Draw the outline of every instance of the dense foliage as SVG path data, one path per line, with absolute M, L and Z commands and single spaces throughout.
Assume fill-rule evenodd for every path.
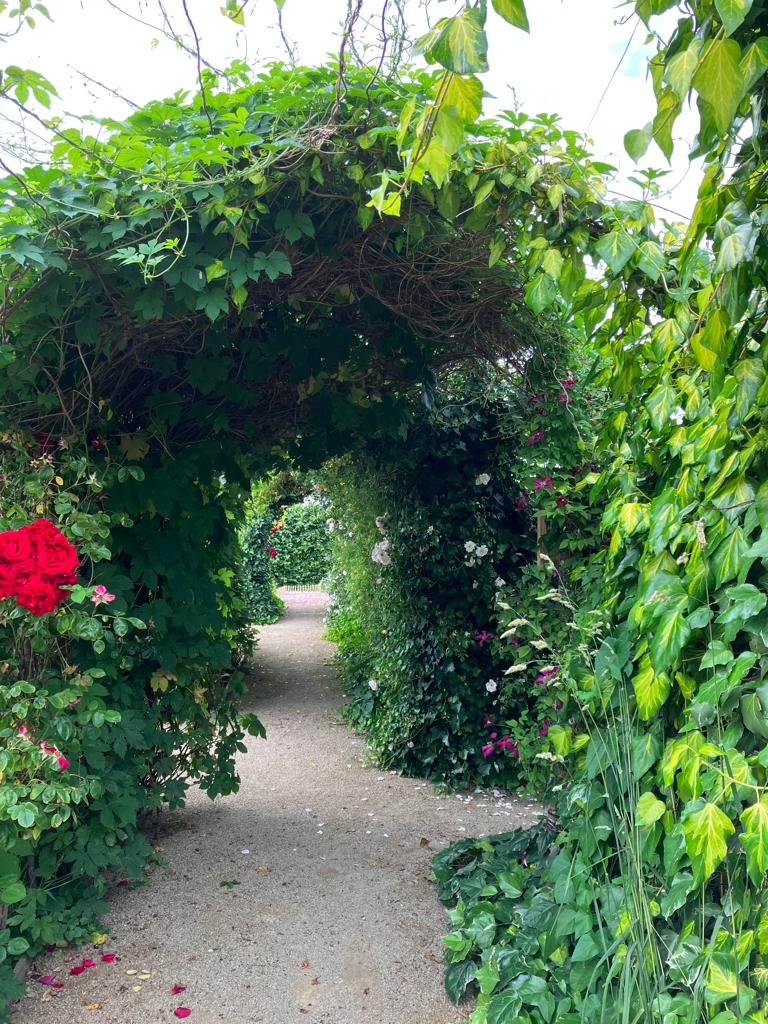
M 766 784 L 768 709 L 762 684 L 766 668 L 766 468 L 765 459 L 766 349 L 765 118 L 767 51 L 764 3 L 685 3 L 677 28 L 650 64 L 659 110 L 651 126 L 628 134 L 627 148 L 639 157 L 652 137 L 669 153 L 674 121 L 688 93 L 695 93 L 702 122 L 696 151 L 706 159 L 706 171 L 691 225 L 656 233 L 651 204 L 625 201 L 602 211 L 600 232 L 561 249 L 547 302 L 591 333 L 605 363 L 602 379 L 609 393 L 599 470 L 583 478 L 611 533 L 610 546 L 591 562 L 605 576 L 599 610 L 577 606 L 561 586 L 551 598 L 568 609 L 574 639 L 552 638 L 531 618 L 513 627 L 530 649 L 512 651 L 514 672 L 538 672 L 555 658 L 569 725 L 550 729 L 551 756 L 567 776 L 557 806 L 561 826 L 552 851 L 526 855 L 527 871 L 519 871 L 517 839 L 510 845 L 507 863 L 482 844 L 457 850 L 435 865 L 445 893 L 465 897 L 453 913 L 456 930 L 447 941 L 455 994 L 471 983 L 480 991 L 473 1022 L 682 1021 L 764 1022 L 768 920 L 768 792 Z M 588 254 L 602 272 L 573 289 L 569 278 Z M 645 21 L 677 4 L 640 2 L 635 7 Z M 481 886 L 462 891 L 464 872 Z
M 350 699 L 346 714 L 365 734 L 380 763 L 451 785 L 483 781 L 542 790 L 547 774 L 536 758 L 549 724 L 560 716 L 548 693 L 518 676 L 502 677 L 507 664 L 506 646 L 500 639 L 499 598 L 513 581 L 527 591 L 535 570 L 536 520 L 530 513 L 537 506 L 559 512 L 561 523 L 574 513 L 565 496 L 567 473 L 559 481 L 556 495 L 545 467 L 568 455 L 569 465 L 577 455 L 573 429 L 574 409 L 586 405 L 558 402 L 558 383 L 535 394 L 541 419 L 548 414 L 547 432 L 531 444 L 529 388 L 535 388 L 533 375 L 512 385 L 490 376 L 446 382 L 432 410 L 420 412 L 417 428 L 406 442 L 369 445 L 366 455 L 338 461 L 324 474 L 333 498 L 334 570 L 330 636 L 338 643 L 337 664 Z M 556 340 L 545 366 L 552 373 L 557 351 Z M 566 557 L 557 539 L 553 516 L 553 545 Z
M 270 529 L 270 542 L 276 553 L 271 564 L 273 576 L 278 585 L 312 586 L 322 583 L 328 573 L 330 561 L 330 546 L 326 508 L 316 495 L 310 495 L 305 501 L 284 506 L 280 509 Z
M 0 738 L 0 991 L 7 996 L 17 990 L 11 971 L 14 958 L 47 945 L 85 939 L 92 932 L 106 892 L 116 881 L 141 878 L 151 847 L 138 828 L 139 813 L 164 805 L 179 806 L 189 785 L 197 780 L 211 796 L 232 791 L 236 783 L 234 757 L 244 738 L 244 726 L 260 730 L 255 719 L 238 719 L 233 702 L 241 691 L 242 673 L 233 670 L 232 650 L 242 659 L 248 648 L 240 602 L 229 587 L 225 498 L 167 467 L 161 476 L 100 448 L 71 451 L 67 445 L 5 437 L 0 448 L 0 471 L 3 480 L 0 531 L 22 530 L 41 515 L 55 521 L 70 542 L 55 540 L 47 568 L 71 567 L 65 557 L 73 546 L 77 577 L 67 576 L 55 607 L 28 607 L 11 596 L 0 602 Z M 173 529 L 184 516 L 193 527 L 191 537 Z M 154 497 L 135 500 L 137 484 Z M 152 514 L 141 508 L 154 499 Z M 166 597 L 180 595 L 175 607 Z

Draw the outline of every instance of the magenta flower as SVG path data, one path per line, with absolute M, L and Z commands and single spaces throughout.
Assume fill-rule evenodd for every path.
M 481 747 L 483 757 L 487 758 L 494 753 L 495 748 L 493 743 L 489 743 Z
M 564 389 L 569 391 L 574 389 L 575 384 L 575 380 L 571 377 L 565 379 L 561 382 Z
M 567 497 L 563 495 L 559 495 L 555 500 L 556 505 L 561 508 L 567 505 L 568 501 Z
M 539 490 L 547 488 L 551 490 L 553 489 L 553 486 L 551 477 L 548 473 L 543 479 L 536 477 L 534 483 L 534 490 Z
M 276 558 L 278 553 L 276 549 L 274 547 L 270 546 L 267 550 L 271 558 Z
M 493 721 L 491 717 L 491 716 L 486 715 L 483 721 L 483 723 L 484 727 L 488 728 L 493 726 Z
M 544 440 L 545 436 L 543 432 L 539 431 L 533 431 L 529 436 L 528 440 L 531 447 L 535 446 L 537 441 Z
M 475 635 L 474 638 L 481 648 L 482 648 L 487 641 L 495 637 L 493 633 L 483 630 Z
M 527 493 L 524 489 L 520 496 L 515 499 L 514 506 L 515 510 L 521 511 L 528 507 L 529 503 L 527 496 Z
M 548 728 L 544 726 L 543 726 L 537 731 L 539 731 L 539 735 L 543 737 L 547 736 L 548 732 Z
M 115 600 L 115 595 L 108 592 L 106 588 L 102 585 L 97 585 L 91 593 L 90 600 L 96 605 L 103 603 L 109 603 Z
M 514 634 L 511 639 L 511 644 L 515 647 L 519 647 L 520 643 L 520 639 L 519 635 L 515 634 Z
M 566 392 L 560 392 L 558 396 L 559 403 L 566 404 L 572 404 L 572 399 L 571 395 Z
M 69 761 L 66 757 L 62 756 L 57 756 L 57 762 L 59 769 L 63 771 L 68 769 L 70 765 Z
M 564 703 L 562 700 L 558 699 L 554 702 L 554 707 L 555 711 L 560 711 L 564 707 Z

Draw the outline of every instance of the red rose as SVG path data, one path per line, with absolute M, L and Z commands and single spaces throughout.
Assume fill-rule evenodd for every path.
M 39 519 L 27 529 L 35 545 L 35 561 L 41 574 L 48 576 L 61 576 L 70 574 L 78 567 L 78 556 L 75 548 L 58 529 L 53 523 L 44 519 Z
M 30 563 L 6 563 L 0 562 L 0 599 L 15 596 L 21 587 L 28 583 L 35 574 L 35 567 Z
M 0 561 L 13 563 L 24 562 L 32 556 L 33 546 L 33 539 L 27 526 L 20 529 L 7 531 L 0 533 Z
M 52 585 L 41 579 L 32 578 L 17 591 L 17 601 L 18 605 L 25 608 L 35 615 L 42 615 L 53 611 L 58 602 L 57 591 Z

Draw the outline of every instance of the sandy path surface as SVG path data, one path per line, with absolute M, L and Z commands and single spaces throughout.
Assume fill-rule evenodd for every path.
M 448 921 L 427 878 L 432 852 L 465 835 L 498 832 L 534 822 L 538 809 L 530 802 L 479 792 L 468 798 L 438 796 L 424 783 L 365 766 L 363 742 L 338 721 L 340 694 L 331 663 L 332 646 L 322 639 L 324 594 L 289 594 L 287 615 L 276 625 L 265 628 L 256 654 L 248 709 L 256 712 L 267 726 L 267 741 L 252 739 L 239 764 L 243 784 L 237 795 L 212 801 L 195 791 L 184 810 L 163 814 L 152 835 L 162 860 L 149 885 L 112 894 L 108 944 L 39 957 L 30 975 L 30 995 L 17 1005 L 13 1024 L 150 1024 L 175 1021 L 174 1008 L 190 1008 L 189 1024 L 454 1024 L 467 1016 L 444 996 L 441 942 Z M 54 992 L 33 979 L 53 973 L 65 986 Z M 99 963 L 73 978 L 68 970 L 86 956 Z M 98 960 L 103 952 L 116 952 L 120 959 L 110 964 Z M 181 995 L 170 995 L 174 984 L 187 987 Z

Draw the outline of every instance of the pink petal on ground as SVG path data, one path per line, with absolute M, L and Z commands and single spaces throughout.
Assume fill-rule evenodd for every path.
M 96 961 L 89 959 L 84 959 L 82 963 L 83 968 L 90 968 L 96 966 Z
M 190 1008 L 180 1007 L 174 1010 L 174 1015 L 179 1018 L 185 1018 L 190 1016 L 191 1012 Z
M 86 969 L 84 966 L 80 965 L 79 966 L 75 966 L 70 969 L 70 975 L 78 975 L 84 972 Z
M 178 994 L 183 992 L 187 989 L 184 985 L 175 984 L 171 990 L 171 994 Z
M 101 956 L 101 961 L 107 963 L 114 963 L 118 956 L 114 953 L 108 953 L 110 954 L 105 954 Z
M 51 987 L 55 989 L 61 989 L 64 987 L 63 983 L 59 982 L 54 982 L 52 986 Z
M 55 975 L 46 975 L 38 979 L 39 983 L 45 985 L 52 985 L 55 980 Z

